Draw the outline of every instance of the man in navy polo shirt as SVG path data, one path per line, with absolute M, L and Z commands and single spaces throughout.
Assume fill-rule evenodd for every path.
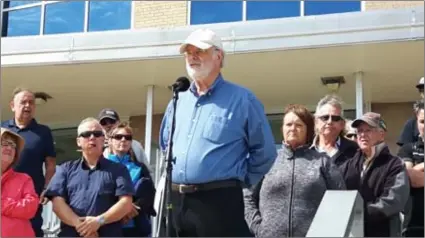
M 95 118 L 87 118 L 81 122 L 78 128 L 77 144 L 81 148 L 82 154 L 82 158 L 66 162 L 59 166 L 46 191 L 46 197 L 52 200 L 54 211 L 61 221 L 61 228 L 60 237 L 91 237 L 95 236 L 106 237 L 122 237 L 122 228 L 121 219 L 132 210 L 132 197 L 134 191 L 130 176 L 126 167 L 120 164 L 108 160 L 103 157 L 104 134 L 100 124 Z
M 40 200 L 43 205 L 47 202 L 43 195 L 43 191 L 49 182 L 55 172 L 56 163 L 55 160 L 56 155 L 51 131 L 47 126 L 40 124 L 34 119 L 35 107 L 35 94 L 29 90 L 19 88 L 14 91 L 12 100 L 10 103 L 11 109 L 14 113 L 14 119 L 2 122 L 1 126 L 9 129 L 17 133 L 25 139 L 25 146 L 14 168 L 16 171 L 28 174 L 33 180 L 36 192 L 40 196 Z M 42 229 L 41 229 L 43 222 L 41 215 L 42 211 L 42 207 L 41 204 L 35 216 L 31 221 L 33 228 L 37 237 L 43 237 L 44 235 Z M 43 163 L 45 163 L 45 168 L 46 172 L 43 176 Z

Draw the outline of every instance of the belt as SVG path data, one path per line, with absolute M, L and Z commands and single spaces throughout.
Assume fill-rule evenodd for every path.
M 180 194 L 193 193 L 199 191 L 205 191 L 217 189 L 222 188 L 235 187 L 239 187 L 242 183 L 238 180 L 225 180 L 221 181 L 216 181 L 207 183 L 199 184 L 172 184 L 172 191 L 176 191 L 180 193 Z

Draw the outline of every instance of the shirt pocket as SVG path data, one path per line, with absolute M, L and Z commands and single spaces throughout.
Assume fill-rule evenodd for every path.
M 100 185 L 100 189 L 98 193 L 100 196 L 107 195 L 105 196 L 113 195 L 115 191 L 115 185 L 113 181 L 113 180 L 105 178 L 101 183 Z
M 206 139 L 213 142 L 220 144 L 228 143 L 236 140 L 240 138 L 240 133 L 238 133 L 238 123 L 233 119 L 229 119 L 225 117 L 215 115 L 211 115 L 207 120 L 204 128 L 202 136 Z

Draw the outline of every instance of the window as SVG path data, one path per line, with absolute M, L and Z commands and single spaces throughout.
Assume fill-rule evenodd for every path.
M 300 1 L 246 1 L 246 20 L 250 20 L 269 19 L 274 18 L 293 17 L 300 16 Z
M 76 143 L 76 137 L 77 128 L 67 128 L 65 129 L 60 129 L 52 130 L 52 134 L 54 139 L 56 152 L 57 154 L 56 163 L 59 165 L 66 161 L 73 160 L 77 159 L 81 157 L 81 152 L 78 151 L 78 147 Z
M 190 22 L 192 25 L 199 24 L 219 23 L 224 22 L 229 22 L 242 21 L 242 1 L 192 1 L 191 4 L 190 18 Z
M 89 20 L 88 31 L 103 31 L 110 30 L 129 29 L 131 26 L 131 1 L 91 1 L 89 8 Z
M 18 1 L 14 0 L 12 1 L 8 1 L 8 4 L 4 7 L 7 8 L 7 7 L 11 8 L 19 6 L 26 5 L 34 3 L 40 2 L 42 1 Z
M 131 13 L 132 9 L 130 0 L 124 0 L 120 1 L 90 1 L 86 5 L 86 1 L 2 1 L 3 7 L 2 32 L 2 36 L 25 36 L 49 34 L 53 34 L 72 33 L 90 31 L 103 31 L 110 30 L 129 29 L 131 25 Z M 86 10 L 88 10 L 88 19 L 85 19 Z M 44 8 L 44 20 L 41 13 Z M 43 21 L 44 25 L 40 26 Z
M 304 13 L 306 16 L 309 15 L 320 15 L 324 14 L 341 13 L 346 12 L 361 11 L 361 1 L 305 1 L 304 4 Z
M 3 22 L 3 29 L 2 36 L 20 36 L 39 35 L 40 31 L 41 8 L 38 6 L 35 7 L 27 8 L 5 12 L 3 17 L 8 20 Z
M 45 17 L 44 34 L 54 34 L 67 33 L 84 32 L 84 13 L 85 5 L 84 1 L 71 1 L 69 2 L 64 2 L 53 4 L 49 4 L 45 6 Z

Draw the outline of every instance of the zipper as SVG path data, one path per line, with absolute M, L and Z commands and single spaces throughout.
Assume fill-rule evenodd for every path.
M 289 211 L 289 218 L 288 227 L 289 225 L 288 233 L 288 237 L 292 237 L 292 211 L 293 193 L 294 186 L 295 174 L 295 158 L 291 159 L 293 160 L 291 182 L 291 192 L 290 196 Z

